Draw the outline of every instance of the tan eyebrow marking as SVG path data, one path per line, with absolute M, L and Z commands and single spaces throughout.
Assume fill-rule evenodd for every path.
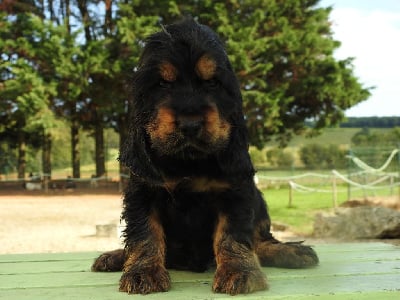
M 170 82 L 172 82 L 176 80 L 178 73 L 177 69 L 169 62 L 162 62 L 159 67 L 159 71 L 161 76 L 163 80 Z
M 209 80 L 215 75 L 217 67 L 217 65 L 214 59 L 208 54 L 203 54 L 197 62 L 195 68 L 195 70 L 197 74 L 201 79 L 205 80 Z

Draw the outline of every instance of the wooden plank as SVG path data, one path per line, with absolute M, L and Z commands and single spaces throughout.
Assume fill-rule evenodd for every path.
M 318 299 L 332 298 L 332 296 L 336 296 L 340 299 L 344 299 L 344 295 L 353 296 L 349 299 L 359 299 L 360 295 L 379 294 L 379 298 L 371 297 L 367 299 L 395 299 L 400 296 L 400 292 L 389 288 L 393 282 L 387 281 L 388 277 L 380 277 L 366 276 L 361 279 L 366 281 L 360 286 L 360 278 L 358 277 L 348 277 L 333 281 L 329 280 L 325 282 L 314 280 L 300 279 L 293 282 L 286 280 L 270 280 L 271 287 L 269 291 L 258 292 L 250 295 L 242 296 L 236 296 L 235 299 L 267 299 L 305 298 L 318 297 Z M 103 284 L 98 286 L 93 286 L 75 285 L 68 287 L 40 288 L 0 289 L 0 299 L 16 299 L 20 300 L 29 299 L 40 299 L 42 300 L 53 299 L 143 299 L 142 296 L 128 295 L 118 292 L 116 282 L 108 285 Z M 206 282 L 195 282 L 173 283 L 172 288 L 168 293 L 146 295 L 145 300 L 172 299 L 176 300 L 201 299 L 232 299 L 232 297 L 224 294 L 215 294 L 211 292 L 211 281 Z M 376 291 L 377 285 L 384 290 Z
M 400 299 L 400 247 L 379 243 L 363 243 L 361 244 L 341 244 L 319 245 L 315 247 L 321 258 L 320 266 L 315 268 L 294 270 L 271 268 L 262 269 L 267 275 L 270 286 L 269 290 L 252 294 L 247 296 L 236 296 L 235 299 L 307 299 L 311 298 L 330 299 L 334 297 L 338 299 Z M 141 296 L 128 295 L 118 292 L 118 284 L 120 273 L 90 273 L 90 266 L 93 260 L 99 253 L 84 253 L 36 254 L 28 255 L 0 255 L 0 299 L 133 299 L 145 299 Z M 211 293 L 213 272 L 198 273 L 171 271 L 172 287 L 171 291 L 167 293 L 146 296 L 146 299 L 183 299 L 233 299 L 229 296 Z
M 373 264 L 367 265 L 360 264 L 356 267 L 342 265 L 334 267 L 332 265 L 310 269 L 294 270 L 262 268 L 270 282 L 275 281 L 282 281 L 298 282 L 306 279 L 312 282 L 323 282 L 328 281 L 332 282 L 343 279 L 347 280 L 351 277 L 355 277 L 359 278 L 363 276 L 392 278 L 397 276 L 400 279 L 399 265 L 394 264 L 380 265 L 378 270 Z M 56 271 L 37 273 L 33 272 L 28 274 L 24 273 L 5 275 L 1 276 L 0 289 L 5 288 L 11 289 L 23 286 L 25 288 L 34 288 L 43 287 L 48 288 L 68 286 L 93 286 L 113 283 L 117 284 L 120 276 L 120 272 L 114 273 L 93 273 L 88 270 L 79 272 Z M 170 271 L 171 278 L 174 283 L 212 282 L 213 272 L 199 273 L 195 273 L 175 271 Z
M 391 248 L 393 253 L 386 255 L 381 251 L 375 252 L 371 251 L 359 253 L 360 252 L 349 252 L 327 253 L 319 251 L 321 260 L 321 265 L 313 270 L 314 277 L 335 272 L 336 274 L 381 272 L 396 269 L 400 263 L 400 251 L 397 251 L 397 248 Z M 7 262 L 0 263 L 0 274 L 6 275 L 19 274 L 45 273 L 52 272 L 80 272 L 89 271 L 91 263 L 97 255 L 97 253 L 86 253 L 86 259 L 74 259 L 74 253 L 67 256 L 63 255 L 64 260 L 54 254 L 47 256 L 43 256 L 44 261 L 36 260 L 27 260 L 27 255 L 22 257 L 26 261 L 2 260 Z M 289 276 L 291 277 L 302 276 L 309 273 L 309 270 L 305 269 L 292 270 L 278 269 L 283 276 Z M 182 272 L 182 278 L 198 277 L 196 273 Z M 273 268 L 266 269 L 267 274 L 273 270 Z M 350 260 L 351 264 L 342 263 Z M 81 254 L 77 254 L 79 257 Z
M 32 262 L 37 261 L 41 262 L 46 261 L 69 261 L 84 260 L 93 259 L 102 253 L 100 252 L 74 252 L 70 253 L 37 253 L 27 254 L 6 254 L 0 255 L 0 263 L 9 262 Z

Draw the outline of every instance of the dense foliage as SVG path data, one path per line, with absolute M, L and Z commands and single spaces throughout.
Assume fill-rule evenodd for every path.
M 131 0 L 9 0 L 0 2 L 0 139 L 17 150 L 18 177 L 24 177 L 26 170 L 26 149 L 42 149 L 43 173 L 51 173 L 51 153 L 60 119 L 71 127 L 65 134 L 70 135 L 71 160 L 74 177 L 80 177 L 81 148 L 79 131 L 86 130 L 94 136 L 95 146 L 96 176 L 105 175 L 104 129 L 113 127 L 119 134 L 121 139 L 125 138 L 129 79 L 137 61 L 145 36 L 159 30 L 159 23 L 167 24 L 189 13 L 196 19 L 216 30 L 225 43 L 229 56 L 242 86 L 245 114 L 252 144 L 260 148 L 273 138 L 279 140 L 283 146 L 295 134 L 318 132 L 322 128 L 340 123 L 346 109 L 369 97 L 369 89 L 362 86 L 354 75 L 351 59 L 338 60 L 333 57 L 333 51 L 341 44 L 332 38 L 329 16 L 331 9 L 318 6 L 318 0 L 271 0 L 267 1 L 253 0 L 206 1 L 190 0 L 151 1 Z M 311 131 L 305 122 L 311 120 L 314 125 Z
M 345 121 L 340 124 L 340 127 L 345 128 L 387 128 L 400 127 L 400 117 L 394 116 L 390 117 L 350 117 Z
M 332 144 L 328 145 L 316 144 L 310 144 L 304 146 L 300 148 L 299 152 L 300 158 L 304 166 L 308 169 L 345 169 L 348 165 L 348 160 L 345 156 L 349 153 L 347 149 L 342 149 L 337 145 Z

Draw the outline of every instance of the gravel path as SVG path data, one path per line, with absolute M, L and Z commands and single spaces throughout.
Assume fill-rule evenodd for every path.
M 97 251 L 110 250 L 120 247 L 120 240 L 115 228 L 115 234 L 109 237 L 97 237 L 96 232 L 96 225 L 113 223 L 118 224 L 121 211 L 121 195 L 70 195 L 34 196 L 13 195 L 9 196 L 0 195 L 0 254 L 11 253 L 71 252 L 82 251 Z
M 121 226 L 119 222 L 122 205 L 121 194 L 104 194 L 98 195 L 92 194 L 80 195 L 76 194 L 56 195 L 19 195 L 0 195 L 0 254 L 13 253 L 40 253 L 63 252 L 99 251 L 113 250 L 122 246 L 120 237 Z M 99 235 L 96 225 L 106 225 L 111 224 L 116 227 L 107 238 Z M 290 232 L 275 232 L 275 237 L 282 240 L 291 240 L 294 235 Z

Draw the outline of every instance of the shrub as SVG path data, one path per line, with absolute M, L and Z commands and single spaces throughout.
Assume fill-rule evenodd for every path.
M 250 147 L 249 152 L 251 159 L 254 165 L 255 164 L 260 164 L 265 163 L 265 159 L 263 154 L 261 150 L 260 150 L 255 147 Z
M 313 169 L 332 169 L 336 168 L 338 169 L 345 168 L 347 163 L 346 157 L 347 151 L 340 149 L 338 145 L 331 144 L 331 145 L 314 144 L 310 144 L 304 146 L 300 148 L 300 158 L 306 168 Z
M 284 149 L 277 148 L 273 148 L 269 150 L 268 150 L 266 154 L 267 160 L 271 165 L 272 166 L 287 168 L 288 167 L 292 167 L 294 162 L 294 157 L 292 153 L 282 150 Z

